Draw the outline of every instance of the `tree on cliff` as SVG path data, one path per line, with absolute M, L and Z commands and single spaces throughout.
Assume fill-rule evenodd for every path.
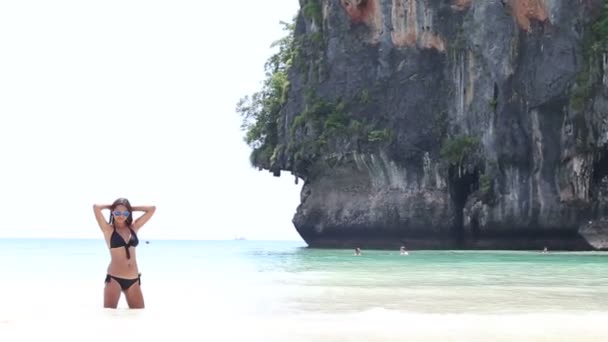
M 271 48 L 278 47 L 278 51 L 267 60 L 264 67 L 266 77 L 262 85 L 262 89 L 250 96 L 245 96 L 238 101 L 236 109 L 243 118 L 241 129 L 245 131 L 244 140 L 253 150 L 250 156 L 251 165 L 260 168 L 269 168 L 271 160 L 278 142 L 278 131 L 277 122 L 282 108 L 286 101 L 289 84 L 288 79 L 288 72 L 291 66 L 295 51 L 294 46 L 294 23 L 281 22 L 287 34 L 272 44 Z

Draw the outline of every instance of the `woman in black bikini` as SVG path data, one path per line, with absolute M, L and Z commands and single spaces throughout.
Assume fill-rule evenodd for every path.
M 103 233 L 111 255 L 111 261 L 107 271 L 104 293 L 104 308 L 116 308 L 122 291 L 125 295 L 128 306 L 133 309 L 144 309 L 144 302 L 141 287 L 140 273 L 137 266 L 135 248 L 139 243 L 137 232 L 151 217 L 155 211 L 155 206 L 132 207 L 127 199 L 119 198 L 111 205 L 94 205 L 93 207 L 96 219 Z M 106 221 L 102 213 L 103 208 L 111 210 L 109 223 Z M 133 211 L 142 211 L 145 213 L 134 221 L 133 218 Z

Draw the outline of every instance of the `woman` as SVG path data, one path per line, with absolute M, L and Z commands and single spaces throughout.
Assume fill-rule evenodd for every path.
M 126 198 L 119 198 L 111 205 L 94 205 L 93 207 L 96 219 L 103 233 L 111 255 L 111 261 L 107 271 L 104 293 L 104 308 L 116 308 L 123 291 L 129 308 L 144 308 L 144 302 L 142 292 L 140 287 L 141 283 L 140 276 L 136 260 L 135 248 L 139 243 L 137 232 L 151 217 L 155 211 L 155 206 L 133 207 Z M 102 213 L 104 209 L 110 209 L 110 221 L 106 221 Z M 145 213 L 134 221 L 133 211 L 142 211 Z

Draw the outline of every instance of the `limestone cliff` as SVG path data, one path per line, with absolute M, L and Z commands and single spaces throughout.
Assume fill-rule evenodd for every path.
M 583 224 L 603 219 L 608 210 L 608 79 L 603 71 L 608 62 L 604 37 L 608 31 L 600 27 L 605 13 L 603 0 L 300 0 L 301 10 L 296 20 L 288 88 L 276 122 L 271 155 L 256 165 L 274 172 L 289 171 L 304 181 L 300 205 L 292 222 L 305 241 L 312 247 L 333 247 L 396 248 L 404 244 L 410 248 L 455 248 L 562 249 L 577 250 L 598 247 L 590 239 L 604 239 L 603 230 L 594 226 L 593 234 L 584 234 Z

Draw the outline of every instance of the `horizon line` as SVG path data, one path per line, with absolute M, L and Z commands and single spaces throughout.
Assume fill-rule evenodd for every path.
M 236 238 L 214 239 L 192 238 L 151 238 L 147 239 L 141 239 L 144 241 L 274 241 L 297 242 L 301 242 L 306 243 L 302 240 L 282 239 L 251 239 L 247 238 L 241 239 Z M 0 236 L 0 240 L 104 240 L 103 237 L 94 238 L 90 237 L 20 237 Z

